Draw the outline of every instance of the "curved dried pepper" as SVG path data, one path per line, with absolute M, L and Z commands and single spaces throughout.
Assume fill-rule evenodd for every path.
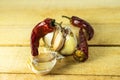
M 74 16 L 73 16 L 70 18 L 66 16 L 61 16 L 69 19 L 71 24 L 76 27 L 82 28 L 83 27 L 87 33 L 88 35 L 88 40 L 91 40 L 94 34 L 94 31 L 91 25 L 86 21 L 78 17 Z
M 88 44 L 84 33 L 82 27 L 79 31 L 79 39 L 80 41 L 77 47 L 77 49 L 73 55 L 74 59 L 80 62 L 82 61 L 86 61 L 84 60 L 88 59 Z
M 71 24 L 76 27 L 80 28 L 79 33 L 79 41 L 80 39 L 78 46 L 77 45 L 77 50 L 75 52 L 73 56 L 75 60 L 80 61 L 78 62 L 82 61 L 86 61 L 84 60 L 88 59 L 88 46 L 87 41 L 85 35 L 85 33 L 83 31 L 84 28 L 88 35 L 88 40 L 91 40 L 94 34 L 94 31 L 91 25 L 86 21 L 78 17 L 74 16 L 73 16 L 70 18 L 66 16 L 61 16 L 69 19 Z
M 32 56 L 37 56 L 38 54 L 39 40 L 47 34 L 54 31 L 55 27 L 55 20 L 50 18 L 48 18 L 43 21 L 39 23 L 33 28 L 31 36 L 31 48 L 32 52 L 31 50 Z

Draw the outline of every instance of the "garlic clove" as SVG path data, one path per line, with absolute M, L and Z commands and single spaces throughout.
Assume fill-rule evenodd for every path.
M 57 27 L 55 31 L 51 33 L 48 33 L 43 39 L 46 45 L 52 48 L 52 50 L 57 51 L 58 51 L 63 47 L 65 40 L 66 39 L 62 36 L 65 35 L 61 32 L 61 28 L 59 27 Z
M 43 39 L 43 40 L 47 46 L 51 46 L 51 42 L 54 34 L 54 32 L 50 32 L 52 33 L 49 33 L 46 35 L 45 36 Z
M 59 51 L 63 46 L 65 41 L 65 37 L 64 39 L 63 34 L 60 30 L 57 35 L 56 37 L 55 35 L 55 38 L 52 43 L 52 47 L 55 51 Z
M 75 50 L 77 45 L 77 41 L 76 36 L 71 32 L 73 31 L 69 30 L 68 34 L 67 34 L 65 43 L 63 47 L 60 52 L 62 55 L 69 55 L 73 54 L 73 53 Z

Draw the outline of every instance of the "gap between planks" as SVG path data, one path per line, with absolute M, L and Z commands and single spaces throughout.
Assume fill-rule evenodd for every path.
M 0 43 L 0 47 L 30 47 L 30 45 L 26 44 L 23 45 L 19 44 L 14 44 L 16 45 L 12 44 L 14 45 L 10 44 L 12 45 L 6 45 L 8 44 L 4 45 L 5 44 L 1 45 Z M 98 44 L 94 45 L 95 44 L 91 45 L 88 44 L 88 47 L 120 47 L 120 45 L 116 45 L 112 44 L 108 45 L 96 45 Z M 41 46 L 39 47 L 44 47 L 42 46 Z
M 104 75 L 100 74 L 102 75 L 89 74 L 66 74 L 54 73 L 49 73 L 46 75 L 71 75 L 84 76 L 106 76 L 104 77 L 108 76 L 115 77 L 120 77 L 120 75 Z M 37 74 L 32 72 L 30 73 L 17 73 L 5 72 L 0 72 L 0 76 L 2 74 L 9 74 L 7 75 L 11 74 L 15 75 L 14 74 L 20 75 L 18 74 L 27 74 L 30 75 L 28 74 L 33 75 L 40 75 L 42 74 Z
M 28 79 L 33 80 L 40 80 L 38 79 L 43 80 L 69 80 L 67 79 L 72 80 L 119 80 L 120 78 L 120 77 L 112 76 L 93 76 L 89 75 L 91 76 L 79 75 L 47 75 L 43 76 L 36 74 L 38 75 L 32 74 L 0 74 L 0 80 L 5 80 L 3 79 L 8 80 L 30 80 Z
M 101 75 L 89 74 L 59 74 L 55 73 L 57 74 L 53 73 L 55 74 L 51 73 L 46 74 L 49 75 L 67 75 L 65 76 L 69 75 L 67 76 L 71 75 L 84 76 L 103 76 L 108 77 L 106 76 L 116 77 L 120 77 L 120 75 Z M 14 73 L 4 72 L 0 72 L 0 76 L 2 74 L 14 75 L 15 74 L 19 75 L 20 74 L 20 75 L 24 74 L 31 75 L 40 75 L 42 74 L 31 73 Z M 42 75 L 45 76 L 47 75 Z

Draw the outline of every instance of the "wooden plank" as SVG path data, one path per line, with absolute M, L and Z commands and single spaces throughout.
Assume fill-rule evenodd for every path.
M 85 62 L 83 63 L 79 63 L 73 60 L 74 59 L 70 56 L 71 57 L 67 57 L 61 61 L 58 61 L 58 62 L 54 68 L 51 72 L 51 74 L 74 74 L 91 75 L 113 75 L 120 76 L 120 53 L 120 47 L 90 47 L 89 50 L 90 55 L 89 59 Z M 0 73 L 34 73 L 28 68 L 27 63 L 28 58 L 31 56 L 30 48 L 28 47 L 0 47 Z
M 39 9 L 34 8 L 34 7 L 30 9 L 31 8 L 25 7 L 24 9 L 22 8 L 14 8 L 10 9 L 5 7 L 1 7 L 0 10 L 1 14 L 0 12 L 0 37 L 1 35 L 0 40 L 1 40 L 0 45 L 25 45 L 29 46 L 30 41 L 29 43 L 30 36 L 32 29 L 36 24 L 42 20 L 47 17 L 51 17 L 56 19 L 58 22 L 62 21 L 65 23 L 63 24 L 68 24 L 68 20 L 64 19 L 61 18 L 61 15 L 66 15 L 70 16 L 75 15 L 80 16 L 86 20 L 91 23 L 91 24 L 95 30 L 95 35 L 93 39 L 88 43 L 91 45 L 119 45 L 120 43 L 119 37 L 120 37 L 119 33 L 120 15 L 120 8 L 98 8 L 92 9 L 94 8 L 86 9 L 81 9 L 77 8 L 75 9 L 65 8 L 61 9 L 58 7 L 54 8 L 56 9 L 51 9 L 51 8 L 46 11 L 45 8 Z M 53 14 L 54 11 L 57 14 Z
M 72 8 L 71 7 L 77 8 L 76 7 L 83 8 L 87 8 L 91 7 L 89 8 L 100 7 L 119 7 L 120 1 L 118 0 L 102 0 L 98 1 L 94 0 L 87 1 L 89 0 L 73 0 L 75 1 L 71 0 L 64 0 L 66 1 L 62 0 L 58 1 L 54 0 L 49 0 L 43 1 L 45 0 L 40 0 L 32 1 L 34 0 L 29 0 L 29 2 L 26 0 L 21 0 L 16 2 L 16 0 L 10 0 L 12 1 L 6 0 L 1 0 L 0 3 L 1 8 L 2 6 L 11 7 L 11 6 L 16 8 L 16 6 L 19 7 L 30 7 L 31 8 L 35 7 L 41 9 L 41 7 L 48 7 L 48 6 L 53 8 L 57 7 L 56 6 L 60 8 L 68 7 Z M 12 2 L 11 3 L 11 4 L 8 3 Z
M 29 46 L 30 44 L 30 39 L 31 33 L 33 26 L 31 25 L 29 26 L 8 26 L 10 27 L 6 26 L 2 26 L 0 29 L 0 46 L 12 46 L 10 45 L 15 46 Z M 92 40 L 87 42 L 89 42 L 89 45 L 120 45 L 120 29 L 119 24 L 93 24 L 94 30 L 95 30 L 95 34 Z M 77 35 L 79 30 L 79 29 L 74 28 L 73 30 Z
M 92 76 L 78 75 L 45 75 L 45 76 L 30 74 L 0 74 L 0 80 L 69 80 L 67 79 L 72 80 L 119 80 L 120 78 L 120 77 L 114 76 Z
M 94 8 L 80 9 L 79 7 L 77 8 L 62 8 L 62 9 L 58 7 L 52 8 L 54 9 L 49 8 L 48 7 L 46 11 L 46 8 L 39 9 L 26 7 L 24 8 L 14 8 L 14 7 L 9 9 L 8 7 L 2 7 L 4 8 L 0 8 L 0 25 L 5 25 L 9 26 L 9 25 L 13 26 L 15 25 L 17 26 L 22 25 L 26 26 L 27 25 L 32 25 L 30 24 L 34 25 L 39 22 L 48 17 L 55 18 L 57 22 L 59 22 L 63 21 L 64 23 L 68 23 L 68 20 L 61 17 L 62 15 L 73 16 L 73 15 L 78 16 L 86 20 L 90 23 L 92 24 L 97 23 L 101 24 L 105 23 L 109 24 L 116 23 L 120 23 L 120 12 L 119 7 L 115 8 L 96 8 L 92 9 Z

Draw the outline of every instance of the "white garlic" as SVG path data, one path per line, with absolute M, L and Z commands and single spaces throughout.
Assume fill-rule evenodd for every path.
M 62 28 L 58 26 L 54 32 L 48 34 L 44 37 L 44 41 L 50 48 L 51 46 L 53 50 L 56 51 L 60 52 L 62 55 L 70 55 L 74 52 L 77 45 L 77 41 L 76 37 L 72 31 L 71 31 L 70 27 L 66 27 Z
M 72 32 L 70 29 L 71 28 L 66 28 L 68 29 L 68 33 L 66 37 L 65 43 L 63 47 L 60 52 L 62 55 L 69 55 L 73 54 L 74 51 L 77 45 L 77 41 L 76 37 Z
M 53 36 L 53 39 L 51 43 L 51 45 L 53 49 L 53 50 L 58 51 L 63 47 L 65 40 L 66 39 L 62 36 L 65 35 L 60 31 L 62 30 L 56 30 L 59 32 L 55 32 L 57 33 Z
M 51 46 L 51 42 L 53 37 L 54 32 L 50 32 L 52 33 L 47 34 L 43 39 L 45 43 L 47 46 Z
M 54 51 L 58 51 L 63 47 L 65 40 L 66 39 L 62 36 L 65 35 L 61 32 L 61 28 L 60 27 L 56 27 L 58 28 L 54 31 L 56 32 L 52 32 L 46 35 L 43 39 L 45 43 L 46 45 L 47 43 L 47 46 L 51 47 Z

